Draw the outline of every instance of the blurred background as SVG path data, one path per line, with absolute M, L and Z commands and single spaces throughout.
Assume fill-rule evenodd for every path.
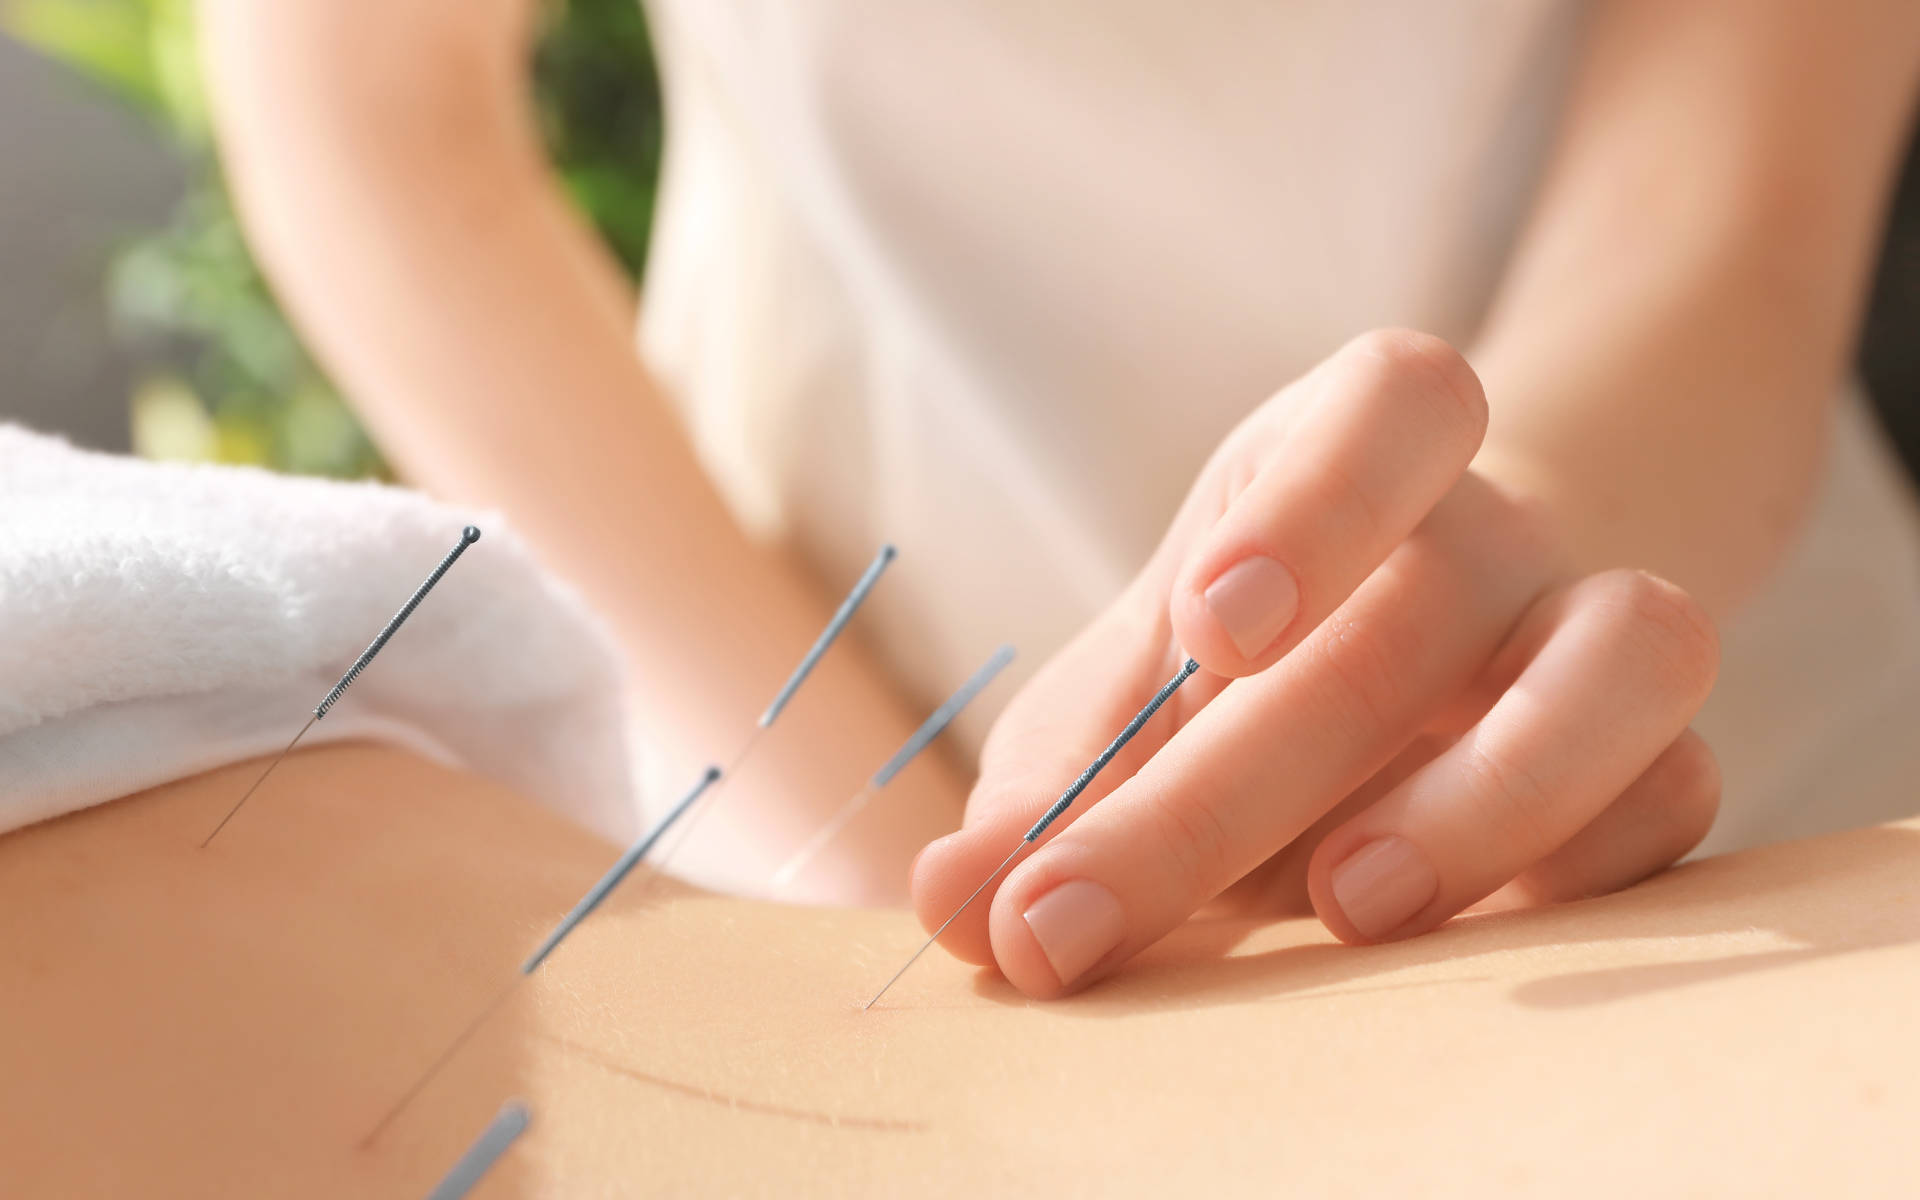
M 252 463 L 298 472 L 353 477 L 384 475 L 378 456 L 283 318 L 239 237 L 212 148 L 196 67 L 191 0 L 0 0 L 0 418 L 65 433 L 82 444 L 161 457 Z M 644 22 L 636 0 L 548 0 L 534 71 L 539 117 L 555 172 L 637 281 L 643 269 L 661 132 L 658 90 Z M 1860 371 L 1911 472 L 1920 480 L 1920 145 L 1908 154 L 1858 354 Z
M 66 434 L 83 444 L 159 457 L 249 463 L 302 473 L 357 477 L 384 475 L 379 458 L 279 310 L 242 241 L 215 158 L 197 63 L 191 0 L 0 0 L 0 418 Z M 636 0 L 549 0 L 534 68 L 540 124 L 557 175 L 636 281 L 643 270 L 660 148 L 660 106 L 646 28 Z

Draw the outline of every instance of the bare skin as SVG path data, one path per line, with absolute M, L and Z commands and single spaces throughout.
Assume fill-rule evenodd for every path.
M 1690 865 L 1613 897 L 1454 922 L 1428 939 L 1373 947 L 1338 946 L 1316 922 L 1193 921 L 1096 988 L 1060 1004 L 1032 1006 L 996 975 L 930 955 L 871 1013 L 858 1007 L 921 936 L 905 913 L 783 908 L 633 881 L 579 931 L 370 1148 L 358 1145 L 372 1124 L 616 852 L 497 786 L 384 747 L 353 745 L 297 753 L 214 848 L 195 850 L 200 832 L 260 765 L 240 764 L 0 838 L 0 941 L 11 957 L 0 992 L 0 1189 L 11 1195 L 420 1195 L 511 1095 L 527 1099 L 535 1121 L 480 1196 L 899 1194 L 1329 1192 L 1616 1195 L 1622 1192 L 1894 1194 L 1911 1179 L 1905 1147 L 1920 1113 L 1920 1054 L 1898 996 L 1920 983 L 1920 823 L 1876 829 Z

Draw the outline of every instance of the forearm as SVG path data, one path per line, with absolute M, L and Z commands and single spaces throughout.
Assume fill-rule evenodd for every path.
M 1673 579 L 1721 613 L 1758 585 L 1792 534 L 1818 476 L 1827 405 L 1844 377 L 1891 180 L 1911 112 L 1919 30 L 1908 8 L 1869 0 L 1834 6 L 1666 5 L 1627 0 L 1597 10 L 1554 164 L 1473 361 L 1486 383 L 1493 418 L 1482 465 L 1540 495 L 1559 519 L 1582 566 L 1641 565 Z
M 251 238 L 289 308 L 400 470 L 431 491 L 502 508 L 543 558 L 611 621 L 631 659 L 648 728 L 668 752 L 699 761 L 729 752 L 825 620 L 831 601 L 795 563 L 744 536 L 699 466 L 678 421 L 646 375 L 631 345 L 632 299 L 615 267 L 554 186 L 526 111 L 513 13 L 443 15 L 403 53 L 380 44 L 388 22 L 424 21 L 425 0 L 345 17 L 330 4 L 206 0 L 209 56 L 224 151 Z M 909 717 L 856 643 L 830 657 L 811 686 L 833 723 L 796 708 L 791 722 L 820 724 L 777 789 L 817 805 L 836 800 L 911 729 Z M 936 809 L 903 845 L 952 817 Z M 944 776 L 933 787 L 957 794 Z
M 1843 336 L 1774 304 L 1740 263 L 1703 267 L 1696 281 L 1662 281 L 1635 295 L 1595 296 L 1571 280 L 1560 295 L 1493 329 L 1471 357 L 1486 387 L 1493 417 L 1477 466 L 1543 501 L 1565 536 L 1576 567 L 1587 571 L 1622 565 L 1648 569 L 1679 584 L 1719 615 L 1738 604 L 1765 576 L 1797 528 L 1819 474 L 1830 400 L 1841 376 Z

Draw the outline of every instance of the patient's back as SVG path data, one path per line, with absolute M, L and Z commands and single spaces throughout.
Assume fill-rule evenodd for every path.
M 1467 920 L 1408 944 L 1336 946 L 1312 923 L 1197 922 L 1108 983 L 1065 1002 L 1033 1006 L 993 976 L 931 953 L 870 1013 L 859 1007 L 922 936 L 906 913 L 787 908 L 697 893 L 638 874 L 567 942 L 370 1147 L 360 1140 L 617 852 L 493 784 L 385 747 L 344 746 L 295 754 L 208 850 L 196 845 L 258 768 L 246 763 L 0 837 L 0 942 L 11 954 L 0 992 L 0 1190 L 10 1195 L 420 1195 L 511 1095 L 527 1099 L 535 1119 L 481 1195 L 1140 1193 L 1227 1191 L 1610 1194 L 1631 1190 L 1893 1192 L 1910 1180 L 1902 1147 L 1920 1117 L 1920 1055 L 1898 997 L 1920 979 L 1920 827 L 1892 826 L 1688 866 L 1625 894 L 1550 910 Z

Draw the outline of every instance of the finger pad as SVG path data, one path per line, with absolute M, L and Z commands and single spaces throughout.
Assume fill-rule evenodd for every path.
M 930 844 L 914 863 L 911 886 L 915 916 L 929 933 L 941 927 L 999 860 L 988 861 L 991 848 L 972 830 L 959 832 Z M 981 966 L 994 962 L 988 932 L 987 912 L 991 894 L 984 894 L 941 935 L 941 946 L 962 960 Z

